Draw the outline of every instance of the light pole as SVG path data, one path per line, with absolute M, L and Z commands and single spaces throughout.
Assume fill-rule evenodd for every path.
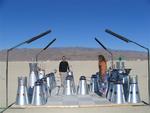
M 40 54 L 48 48 L 56 39 L 57 38 L 54 39 L 46 46 L 38 53 L 36 55 L 36 62 L 38 62 L 38 58 Z
M 107 51 L 111 56 L 111 65 L 113 70 L 113 56 L 112 52 L 107 49 L 96 37 L 95 39 L 99 44 L 100 45 L 104 48 L 103 49 Z
M 108 29 L 107 29 L 104 31 L 122 40 L 127 43 L 131 42 L 132 43 L 137 45 L 143 48 L 147 51 L 147 55 L 148 63 L 147 61 L 148 73 L 148 90 L 149 102 L 149 106 L 150 104 L 150 68 L 149 64 L 150 66 L 149 62 L 150 64 L 149 58 L 150 60 L 149 50 L 150 49 L 134 41 L 128 39 L 112 31 Z
M 34 37 L 33 37 L 28 40 L 18 44 L 18 45 L 15 46 L 9 49 L 7 49 L 6 58 L 6 107 L 8 107 L 8 87 L 9 89 L 8 84 L 8 66 L 9 56 L 9 52 L 18 47 L 24 44 L 28 44 L 44 36 L 45 35 L 46 35 L 52 31 L 50 30 L 47 31 L 42 33 Z

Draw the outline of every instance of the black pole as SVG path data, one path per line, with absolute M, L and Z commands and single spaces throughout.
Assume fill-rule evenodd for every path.
M 99 44 L 100 45 L 104 48 L 103 49 L 107 51 L 111 56 L 111 60 L 112 70 L 113 68 L 113 56 L 112 52 L 107 49 L 96 37 L 95 39 Z
M 145 49 L 146 49 L 147 53 L 147 57 L 148 63 L 147 61 L 148 73 L 148 91 L 149 95 L 148 93 L 149 97 L 149 106 L 150 104 L 150 57 L 149 48 L 145 47 L 144 46 L 137 43 L 133 41 L 129 41 L 131 42 Z
M 38 58 L 40 54 L 50 46 L 56 39 L 57 38 L 54 39 L 47 45 L 38 53 L 37 54 L 35 60 L 36 58 L 36 62 L 38 62 Z
M 8 60 L 9 54 L 9 50 L 7 50 L 6 57 L 6 108 L 8 105 Z
M 19 44 L 7 50 L 10 51 L 26 43 L 27 42 L 23 42 Z
M 42 49 L 36 56 L 35 58 L 36 62 L 38 62 L 38 58 L 40 54 L 41 53 L 45 50 Z
M 150 104 L 150 56 L 149 49 L 147 49 L 148 55 L 147 53 L 148 61 L 148 83 L 149 95 L 149 106 Z
M 150 54 L 149 56 L 150 52 L 149 54 L 149 48 L 146 47 L 134 41 L 128 39 L 116 33 L 111 31 L 112 30 L 107 29 L 104 31 L 124 41 L 128 43 L 129 42 L 133 43 L 133 44 L 137 45 L 142 48 L 146 49 L 147 53 L 147 57 L 148 63 L 147 62 L 148 72 L 148 92 L 149 102 L 149 106 L 150 104 Z
M 15 104 L 15 102 L 14 102 L 8 106 L 2 111 L 0 113 L 4 113 L 4 111 L 5 111 Z

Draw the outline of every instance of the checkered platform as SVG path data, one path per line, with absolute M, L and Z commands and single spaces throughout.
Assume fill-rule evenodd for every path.
M 131 104 L 127 103 L 123 104 L 116 104 L 109 102 L 106 98 L 98 96 L 99 95 L 94 94 L 90 94 L 88 95 L 83 95 L 85 96 L 80 95 L 64 96 L 52 96 L 48 98 L 48 100 L 47 104 L 38 106 L 32 105 L 23 105 L 25 106 L 14 105 L 11 107 L 16 108 L 36 108 L 34 107 L 43 108 L 71 108 L 69 107 L 73 108 L 76 107 L 74 108 L 95 107 L 97 106 L 98 107 L 119 106 L 139 106 L 144 105 L 143 103 Z
M 93 105 L 106 104 L 110 104 L 110 103 L 106 98 L 100 97 L 99 96 L 95 94 L 90 94 L 92 95 L 83 95 L 85 96 L 79 95 L 63 96 L 55 96 L 49 97 L 48 101 L 46 105 L 68 105 L 66 106 L 71 105 L 69 106 L 74 105 Z

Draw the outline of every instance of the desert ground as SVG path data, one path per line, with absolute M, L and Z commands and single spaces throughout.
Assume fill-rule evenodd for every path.
M 150 111 L 150 106 L 114 106 L 110 107 L 106 106 L 107 107 L 93 107 L 87 108 L 89 107 L 81 108 L 36 108 L 16 109 L 10 109 L 4 112 L 7 113 L 41 113 L 41 112 L 45 113 L 49 113 L 53 112 L 58 113 L 63 113 L 67 112 L 72 113 L 78 113 L 76 112 L 83 113 L 99 112 L 104 113 L 117 113 L 115 112 L 130 113 L 134 112 L 141 113 L 149 113 Z M 147 66 L 147 62 L 146 60 L 142 61 L 141 60 L 138 60 L 134 61 L 124 61 L 125 63 L 125 67 L 128 68 L 132 68 L 132 70 L 130 74 L 130 76 L 134 75 L 138 75 L 138 80 L 139 84 L 140 94 L 142 100 L 148 102 L 148 93 Z M 10 104 L 15 101 L 17 88 L 17 77 L 20 76 L 29 76 L 29 62 L 25 61 L 18 61 L 16 62 L 9 62 L 9 104 Z M 78 84 L 79 78 L 82 75 L 86 76 L 88 78 L 93 74 L 97 72 L 98 70 L 98 65 L 97 61 L 69 61 L 70 66 L 72 71 L 73 71 L 75 80 L 75 83 Z M 5 70 L 6 72 L 5 65 L 7 63 L 3 62 L 0 62 L 0 106 L 1 108 L 5 107 L 5 91 L 6 93 L 5 82 L 6 78 L 5 77 L 6 75 Z M 50 73 L 51 72 L 55 69 L 58 70 L 59 62 L 60 61 L 41 61 L 40 60 L 39 65 L 41 68 L 45 69 L 46 73 Z M 59 74 L 57 71 L 56 76 L 58 78 L 59 78 Z M 110 62 L 108 62 L 108 67 L 110 66 Z

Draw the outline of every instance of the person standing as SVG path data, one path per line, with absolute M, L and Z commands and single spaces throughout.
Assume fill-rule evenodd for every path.
M 62 60 L 59 65 L 59 71 L 61 82 L 61 86 L 65 87 L 64 86 L 65 84 L 65 80 L 67 76 L 67 72 L 70 70 L 69 67 L 69 63 L 67 61 L 65 55 L 64 57 L 63 55 Z
M 107 64 L 107 63 L 104 56 L 103 55 L 99 55 L 98 58 L 98 60 L 99 72 L 100 77 L 104 82 L 106 78 Z
M 99 90 L 98 95 L 105 96 L 106 96 L 107 90 L 107 73 L 106 75 L 107 67 L 107 63 L 104 56 L 103 55 L 99 55 L 98 58 L 99 73 L 98 77 L 99 75 L 100 78 L 99 86 Z

